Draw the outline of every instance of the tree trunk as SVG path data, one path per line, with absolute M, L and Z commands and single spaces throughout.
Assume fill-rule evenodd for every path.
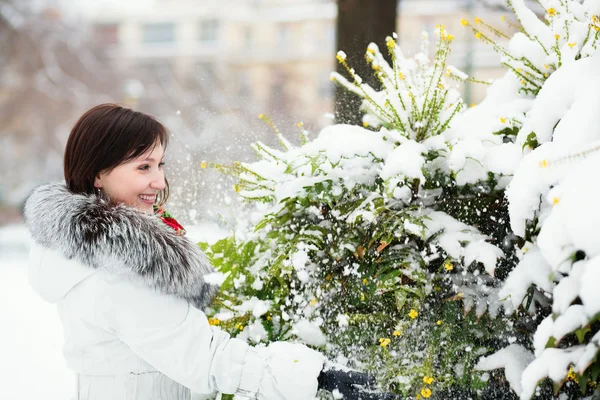
M 396 30 L 397 9 L 399 0 L 338 0 L 337 35 L 337 49 L 345 52 L 347 56 L 347 62 L 365 82 L 375 88 L 379 88 L 379 83 L 372 70 L 365 60 L 364 55 L 370 42 L 375 42 L 387 59 L 385 38 L 392 35 Z M 337 123 L 362 124 L 362 114 L 359 109 L 361 101 L 356 95 L 349 93 L 340 86 L 336 84 L 335 93 L 334 114 Z M 348 77 L 347 72 L 343 66 L 338 63 L 337 72 Z

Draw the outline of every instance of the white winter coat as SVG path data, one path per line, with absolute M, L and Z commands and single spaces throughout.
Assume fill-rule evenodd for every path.
M 61 184 L 53 184 L 36 190 L 26 203 L 26 220 L 36 244 L 32 247 L 29 271 L 30 284 L 46 300 L 57 305 L 65 336 L 64 355 L 70 368 L 77 372 L 77 400 L 189 400 L 191 391 L 204 394 L 219 392 L 234 393 L 264 400 L 306 400 L 314 398 L 317 390 L 317 377 L 323 366 L 323 356 L 301 345 L 277 342 L 265 348 L 256 349 L 215 327 L 210 326 L 204 313 L 189 303 L 203 304 L 210 290 L 203 286 L 204 294 L 194 297 L 186 280 L 177 282 L 180 274 L 168 275 L 174 268 L 159 271 L 137 270 L 127 267 L 129 260 L 119 254 L 122 249 L 112 246 L 114 240 L 119 241 L 130 226 L 120 226 L 114 210 L 103 203 L 100 215 L 108 209 L 110 219 L 88 222 L 91 226 L 71 230 L 66 234 L 59 229 L 70 229 L 61 224 L 72 222 L 69 212 L 81 219 L 81 204 L 90 208 L 89 197 L 70 194 Z M 135 229 L 149 228 L 137 226 L 142 221 L 159 230 L 160 235 L 171 235 L 170 229 L 146 215 L 123 206 L 115 206 L 133 220 Z M 114 237 L 95 238 L 93 243 L 80 242 L 71 236 L 79 233 L 87 237 L 101 229 L 104 222 L 114 223 L 116 218 L 117 225 L 110 225 Z M 47 218 L 38 211 L 49 206 L 61 209 L 59 219 Z M 188 271 L 207 269 L 205 264 L 198 266 L 187 260 L 178 260 L 187 265 Z M 133 243 L 143 249 L 132 249 L 130 242 L 124 249 L 143 254 L 148 243 Z M 192 284 L 197 288 L 205 285 L 201 278 Z M 169 236 L 169 240 L 188 240 Z M 91 213 L 98 218 L 98 208 Z M 55 205 L 57 197 L 62 203 Z M 151 250 L 146 255 L 153 258 Z

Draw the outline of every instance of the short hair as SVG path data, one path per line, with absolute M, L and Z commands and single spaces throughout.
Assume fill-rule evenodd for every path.
M 94 194 L 94 178 L 103 171 L 109 172 L 116 167 L 150 151 L 159 142 L 165 150 L 168 143 L 169 132 L 157 119 L 149 115 L 115 104 L 100 104 L 85 112 L 74 125 L 67 140 L 64 157 L 64 174 L 67 188 L 73 193 L 80 194 Z M 169 193 L 169 185 L 165 177 L 166 188 L 158 193 L 157 201 L 160 206 L 167 201 Z

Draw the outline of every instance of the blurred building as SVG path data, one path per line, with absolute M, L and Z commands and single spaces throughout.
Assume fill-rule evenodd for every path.
M 176 79 L 187 87 L 211 81 L 224 90 L 230 98 L 237 98 L 244 105 L 258 109 L 285 123 L 302 120 L 315 130 L 331 122 L 324 116 L 332 110 L 332 84 L 328 75 L 335 67 L 335 23 L 337 8 L 335 0 L 224 0 L 218 1 L 178 0 L 156 0 L 149 8 L 125 15 L 114 13 L 110 8 L 93 16 L 93 32 L 96 43 L 109 50 L 108 55 L 119 68 L 134 77 L 142 72 L 159 74 L 166 69 L 174 71 Z M 474 39 L 471 31 L 460 24 L 461 17 L 472 21 L 475 15 L 501 28 L 501 10 L 495 10 L 476 4 L 475 0 L 401 0 L 398 20 L 400 44 L 408 55 L 418 51 L 423 31 L 433 32 L 436 25 L 442 24 L 456 37 L 450 62 L 458 68 L 469 70 L 480 79 L 497 78 L 502 72 L 498 56 L 490 46 Z M 471 88 L 470 101 L 478 101 L 485 95 L 485 85 Z

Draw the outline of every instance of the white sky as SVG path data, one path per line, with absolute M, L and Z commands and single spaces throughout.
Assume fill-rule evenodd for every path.
M 111 13 L 121 13 L 125 15 L 134 12 L 152 7 L 156 0 L 87 0 L 83 1 L 79 0 L 57 0 L 65 11 L 66 14 L 88 16 L 110 7 Z

